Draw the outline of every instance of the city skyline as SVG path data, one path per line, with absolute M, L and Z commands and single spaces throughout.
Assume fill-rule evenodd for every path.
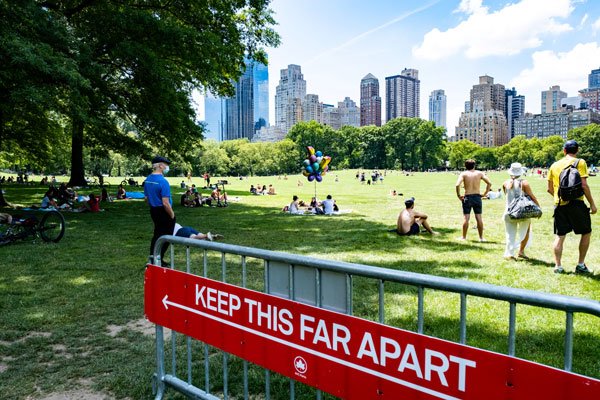
M 420 116 L 428 118 L 428 94 L 437 89 L 445 90 L 447 98 L 447 126 L 449 135 L 453 135 L 474 80 L 483 75 L 489 75 L 507 88 L 514 88 L 527 99 L 525 112 L 539 113 L 542 91 L 556 84 L 570 96 L 576 96 L 579 90 L 587 87 L 589 72 L 600 67 L 600 47 L 597 42 L 600 32 L 600 2 L 565 0 L 522 0 L 509 4 L 499 1 L 466 0 L 460 1 L 434 1 L 418 6 L 387 0 L 373 0 L 365 9 L 359 1 L 351 2 L 306 0 L 300 7 L 286 0 L 274 0 L 271 4 L 282 44 L 277 48 L 269 48 L 269 123 L 275 125 L 274 96 L 280 70 L 291 64 L 301 65 L 307 84 L 307 93 L 317 94 L 322 103 L 335 104 L 347 97 L 360 102 L 360 80 L 370 72 L 380 80 L 380 93 L 383 108 L 386 102 L 384 86 L 385 77 L 399 74 L 405 68 L 417 68 L 421 82 Z M 199 118 L 203 119 L 203 98 L 195 97 L 200 109 Z M 506 27 L 506 29 L 484 29 L 492 22 Z M 385 111 L 383 110 L 381 123 L 385 123 Z M 306 21 L 310 21 L 310 29 L 305 29 Z
M 400 74 L 404 68 L 418 69 L 421 83 L 420 114 L 422 119 L 428 116 L 428 95 L 434 90 L 443 88 L 447 97 L 447 125 L 449 134 L 453 135 L 473 83 L 479 76 L 489 75 L 509 89 L 513 87 L 526 98 L 526 112 L 538 113 L 542 91 L 557 84 L 571 97 L 587 86 L 589 71 L 600 68 L 600 46 L 596 43 L 600 30 L 600 2 L 559 0 L 523 0 L 508 4 L 503 1 L 432 1 L 421 5 L 385 0 L 373 0 L 367 7 L 361 2 L 353 2 L 305 0 L 300 8 L 296 3 L 284 0 L 274 0 L 271 4 L 282 41 L 278 48 L 269 49 L 269 75 L 275 76 L 290 64 L 300 65 L 307 83 L 307 93 L 318 94 L 322 103 L 335 104 L 346 97 L 360 101 L 360 80 L 369 73 L 377 77 L 382 85 L 386 77 Z M 485 29 L 491 22 L 506 29 Z M 272 79 L 270 93 L 273 100 L 276 81 Z M 380 90 L 383 108 L 386 103 L 384 90 Z M 274 112 L 271 106 L 270 119 L 274 124 Z M 308 20 L 311 28 L 306 29 Z

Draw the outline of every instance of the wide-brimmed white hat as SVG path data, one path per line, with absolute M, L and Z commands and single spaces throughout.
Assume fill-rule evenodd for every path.
M 509 175 L 514 176 L 520 176 L 523 174 L 524 170 L 524 169 L 521 164 L 521 163 L 516 162 L 518 163 L 512 163 L 507 171 Z

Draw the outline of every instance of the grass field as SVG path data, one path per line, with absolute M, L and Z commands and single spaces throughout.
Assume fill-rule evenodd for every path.
M 178 222 L 206 231 L 222 233 L 228 243 L 507 286 L 600 300 L 600 252 L 599 239 L 600 217 L 592 216 L 594 234 L 586 263 L 597 273 L 586 278 L 572 273 L 577 260 L 578 236 L 568 235 L 562 262 L 569 274 L 557 275 L 552 272 L 552 199 L 546 192 L 546 181 L 537 177 L 528 178 L 535 194 L 541 200 L 544 216 L 533 224 L 533 244 L 527 251 L 530 261 L 504 261 L 503 200 L 484 201 L 485 243 L 478 243 L 476 229 L 470 229 L 467 242 L 457 242 L 462 221 L 461 208 L 454 191 L 455 173 L 417 173 L 411 176 L 389 171 L 382 184 L 363 186 L 354 178 L 355 170 L 329 174 L 316 186 L 300 176 L 280 177 L 228 178 L 227 192 L 231 200 L 230 208 L 180 208 L 178 183 L 184 178 L 170 178 Z M 150 378 L 155 366 L 153 337 L 139 334 L 130 324 L 143 318 L 143 273 L 153 226 L 144 201 L 123 201 L 103 204 L 104 213 L 65 213 L 67 232 L 60 244 L 24 242 L 0 248 L 0 397 L 10 399 L 37 399 L 81 387 L 116 398 L 145 399 L 151 397 Z M 517 356 L 560 367 L 562 362 L 564 315 L 523 306 L 518 317 Z M 469 301 L 469 344 L 506 353 L 506 324 L 508 309 L 484 300 Z M 600 319 L 576 314 L 575 319 L 574 371 L 600 379 Z M 457 341 L 458 298 L 431 292 L 427 298 L 425 333 Z M 417 209 L 426 212 L 439 236 L 400 237 L 387 231 L 393 227 L 405 197 L 415 196 Z M 316 193 L 321 200 L 331 193 L 341 209 L 350 209 L 352 213 L 330 217 L 286 215 L 280 211 L 295 193 L 307 202 Z M 413 330 L 416 322 L 414 293 L 394 287 L 386 298 L 386 323 Z M 39 204 L 44 193 L 43 186 L 4 186 L 6 200 L 21 205 Z M 357 281 L 355 311 L 362 317 L 376 319 L 375 288 Z M 250 185 L 274 184 L 278 196 L 251 196 L 248 191 Z M 496 190 L 507 177 L 504 171 L 489 174 Z M 594 197 L 600 202 L 600 178 L 589 178 Z M 201 178 L 193 178 L 196 186 L 203 186 Z M 392 188 L 404 196 L 390 196 Z M 121 179 L 109 178 L 114 185 Z M 167 398 L 181 398 L 170 393 Z

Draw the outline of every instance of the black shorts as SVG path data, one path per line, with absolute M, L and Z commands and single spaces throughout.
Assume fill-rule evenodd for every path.
M 568 204 L 561 206 L 557 206 L 554 211 L 554 233 L 559 236 L 563 236 L 572 231 L 576 234 L 586 234 L 592 232 L 591 223 L 590 210 L 582 200 L 571 200 Z
M 396 231 L 400 236 L 404 236 L 419 235 L 420 231 L 420 225 L 416 222 L 412 224 L 408 232 L 404 233 L 399 232 L 401 231 L 396 230 Z
M 477 194 L 472 194 L 470 195 L 465 195 L 462 204 L 463 214 L 467 215 L 471 213 L 471 210 L 473 210 L 475 214 L 482 214 L 482 200 L 481 195 Z

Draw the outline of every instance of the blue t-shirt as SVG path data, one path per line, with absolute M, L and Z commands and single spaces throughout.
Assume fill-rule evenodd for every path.
M 172 206 L 172 200 L 171 196 L 170 187 L 167 180 L 163 176 L 162 174 L 150 174 L 146 179 L 144 185 L 144 195 L 147 197 L 149 205 L 152 207 L 158 207 L 163 206 L 162 199 L 164 197 L 169 197 L 169 202 Z

